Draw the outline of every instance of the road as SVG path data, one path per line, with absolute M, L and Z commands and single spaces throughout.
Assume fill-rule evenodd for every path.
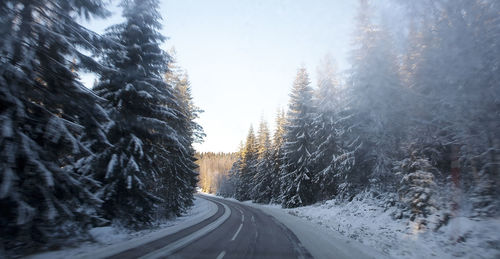
M 217 212 L 211 217 L 195 225 L 168 236 L 159 239 L 135 248 L 124 251 L 108 258 L 124 259 L 129 258 L 142 258 L 146 259 L 153 258 L 210 258 L 214 259 L 231 258 L 311 258 L 310 254 L 302 245 L 294 233 L 272 217 L 255 208 L 239 203 L 213 197 L 198 196 L 213 202 L 217 205 Z

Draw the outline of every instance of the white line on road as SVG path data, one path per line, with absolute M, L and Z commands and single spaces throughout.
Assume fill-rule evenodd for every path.
M 231 210 L 226 204 L 218 202 L 223 205 L 225 211 L 223 215 L 213 222 L 209 224 L 201 229 L 166 246 L 143 256 L 138 258 L 145 259 L 152 259 L 163 258 L 167 257 L 175 252 L 214 230 L 227 220 L 231 214 Z
M 244 224 L 240 224 L 240 225 L 237 231 L 232 238 L 231 241 L 234 241 L 237 236 L 239 233 L 243 225 Z
M 225 256 L 226 252 L 227 251 L 223 251 L 215 258 L 217 259 L 221 259 Z
M 244 214 L 242 214 L 242 220 L 240 221 L 244 222 Z
M 251 221 L 255 223 L 255 219 L 253 215 L 252 214 Z

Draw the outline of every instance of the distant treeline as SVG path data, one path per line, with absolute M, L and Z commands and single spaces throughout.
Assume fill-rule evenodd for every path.
M 199 169 L 199 180 L 198 185 L 204 192 L 211 193 L 215 193 L 219 188 L 221 181 L 227 176 L 232 164 L 236 161 L 237 157 L 236 153 L 222 153 L 205 152 L 196 154 L 197 162 Z

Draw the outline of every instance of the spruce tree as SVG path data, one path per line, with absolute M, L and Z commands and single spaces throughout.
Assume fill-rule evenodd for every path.
M 0 138 L 0 201 L 2 233 L 0 238 L 5 248 L 46 243 L 58 238 L 64 239 L 87 226 L 96 217 L 95 209 L 101 201 L 89 191 L 98 184 L 88 175 L 82 175 L 77 171 L 76 164 L 79 159 L 92 155 L 92 151 L 80 139 L 85 135 L 93 135 L 97 141 L 106 142 L 101 124 L 106 118 L 95 94 L 80 83 L 76 71 L 84 69 L 98 71 L 99 66 L 81 51 L 95 52 L 102 42 L 99 36 L 78 24 L 76 18 L 104 17 L 108 14 L 102 2 L 97 0 L 67 1 L 19 1 L 8 0 L 0 2 L 0 92 L 0 123 L 2 127 Z
M 240 142 L 239 148 L 236 154 L 236 161 L 232 164 L 231 168 L 228 173 L 227 177 L 225 177 L 221 183 L 219 188 L 218 193 L 224 197 L 231 197 L 236 198 L 237 196 L 238 188 L 240 187 L 241 179 L 241 172 L 243 157 L 243 152 L 244 146 L 243 142 Z
M 305 68 L 298 69 L 298 72 L 290 96 L 289 108 L 287 121 L 284 148 L 284 154 L 282 170 L 282 206 L 287 208 L 307 205 L 315 202 L 314 185 L 313 183 L 314 173 L 312 166 L 311 156 L 314 151 L 312 135 L 313 118 L 314 110 L 312 98 L 313 91 L 310 85 L 309 77 Z
M 269 203 L 271 199 L 272 195 L 272 189 L 273 173 L 272 169 L 273 163 L 271 154 L 272 154 L 270 135 L 268 127 L 266 122 L 262 120 L 259 125 L 259 128 L 257 136 L 257 158 L 256 173 L 252 183 L 253 201 L 260 203 Z
M 177 124 L 176 130 L 180 136 L 179 140 L 186 152 L 176 152 L 177 157 L 173 156 L 171 161 L 176 161 L 169 171 L 174 172 L 173 179 L 175 179 L 176 184 L 170 192 L 173 201 L 169 203 L 172 211 L 177 213 L 182 212 L 187 208 L 192 205 L 192 194 L 198 181 L 196 170 L 197 166 L 195 163 L 195 151 L 192 144 L 196 142 L 201 142 L 204 136 L 203 128 L 199 124 L 195 122 L 202 110 L 195 106 L 191 93 L 190 83 L 187 74 L 183 72 L 174 72 L 174 80 L 168 83 L 173 86 L 174 95 L 179 113 L 180 124 Z M 165 184 L 173 182 L 171 178 L 164 178 Z
M 400 171 L 396 173 L 402 175 L 400 186 L 398 190 L 399 195 L 404 206 L 403 211 L 408 213 L 411 221 L 415 221 L 419 230 L 420 229 L 428 225 L 427 217 L 437 209 L 436 202 L 434 201 L 434 197 L 437 187 L 434 176 L 440 174 L 434 166 L 432 166 L 428 159 L 424 158 L 416 151 L 414 151 L 409 158 L 405 159 L 400 163 L 396 163 L 396 167 Z
M 351 191 L 358 192 L 368 186 L 369 182 L 378 184 L 380 188 L 392 187 L 394 184 L 385 184 L 393 179 L 391 172 L 392 164 L 395 159 L 399 159 L 399 148 L 402 136 L 402 123 L 405 119 L 404 114 L 405 107 L 401 97 L 403 91 L 399 77 L 399 69 L 392 42 L 390 33 L 381 26 L 374 23 L 373 10 L 367 0 L 361 0 L 358 12 L 354 46 L 352 53 L 352 66 L 348 80 L 350 110 L 353 115 L 353 128 L 350 138 L 359 140 L 361 146 L 355 154 L 356 164 L 349 176 L 349 183 Z
M 470 192 L 475 216 L 497 216 L 500 209 L 498 199 L 492 198 L 499 195 L 497 186 L 500 175 L 499 156 L 500 138 L 497 133 L 500 128 L 499 112 L 491 112 L 498 110 L 500 91 L 496 84 L 500 78 L 497 64 L 499 63 L 499 40 L 496 36 L 500 30 L 498 15 L 500 7 L 495 1 L 439 1 L 434 4 L 424 3 L 409 6 L 410 14 L 420 21 L 416 26 L 419 37 L 411 45 L 415 58 L 415 67 L 410 75 L 409 84 L 416 97 L 412 115 L 418 123 L 412 123 L 412 140 L 433 164 L 447 176 L 451 174 L 456 193 L 464 190 Z M 446 177 L 441 177 L 441 181 L 447 181 Z
M 98 178 L 104 185 L 102 190 L 104 202 L 102 212 L 109 220 L 120 220 L 132 228 L 150 224 L 157 217 L 166 217 L 180 212 L 190 203 L 192 186 L 192 154 L 188 145 L 189 141 L 180 131 L 186 121 L 186 115 L 182 114 L 174 96 L 172 87 L 166 83 L 164 76 L 168 69 L 170 56 L 159 47 L 166 38 L 159 33 L 161 27 L 158 0 L 126 0 L 122 2 L 124 22 L 108 28 L 105 36 L 123 46 L 118 48 L 110 48 L 103 52 L 102 58 L 103 64 L 112 68 L 101 75 L 99 83 L 95 89 L 99 95 L 108 101 L 107 108 L 114 122 L 109 125 L 108 137 L 113 146 L 104 152 L 95 168 Z
M 314 181 L 317 186 L 317 198 L 322 200 L 331 198 L 337 193 L 338 185 L 342 183 L 342 176 L 347 175 L 354 163 L 354 149 L 348 140 L 346 132 L 346 123 L 349 122 L 349 115 L 346 115 L 344 105 L 341 101 L 341 96 L 340 85 L 337 78 L 333 61 L 327 57 L 319 71 L 318 89 L 315 93 L 316 113 L 314 117 L 314 143 L 315 149 L 312 155 L 313 167 L 316 173 Z
M 281 177 L 284 154 L 285 132 L 286 116 L 284 110 L 279 110 L 276 116 L 276 127 L 275 131 L 273 135 L 272 148 L 271 159 L 272 163 L 271 174 L 272 179 L 271 184 L 271 202 L 281 204 L 281 195 L 282 179 Z
M 257 162 L 257 144 L 255 135 L 252 125 L 250 127 L 243 150 L 241 156 L 242 156 L 241 163 L 239 171 L 238 184 L 236 189 L 236 193 L 235 198 L 242 201 L 251 199 L 252 189 L 252 183 L 255 175 Z

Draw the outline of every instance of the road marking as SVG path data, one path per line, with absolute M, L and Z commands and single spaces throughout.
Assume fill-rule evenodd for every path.
M 244 214 L 242 214 L 242 220 L 240 221 L 244 222 Z
M 255 219 L 253 215 L 252 214 L 251 220 L 254 224 L 255 223 Z
M 201 197 L 199 198 L 206 202 L 208 206 L 205 215 L 186 220 L 183 224 L 177 224 L 173 226 L 158 231 L 152 234 L 145 235 L 143 238 L 138 239 L 134 239 L 122 242 L 119 242 L 113 245 L 107 246 L 84 253 L 79 256 L 75 256 L 75 258 L 80 259 L 84 259 L 107 258 L 121 253 L 131 249 L 137 248 L 151 242 L 156 240 L 173 234 L 195 225 L 211 217 L 217 213 L 218 207 L 214 202 L 205 199 Z
M 216 220 L 199 230 L 164 247 L 138 258 L 145 259 L 152 259 L 163 258 L 167 257 L 175 252 L 214 230 L 227 220 L 231 214 L 231 210 L 225 203 L 216 202 L 222 204 L 225 210 L 224 214 Z
M 223 251 L 215 258 L 217 259 L 221 259 L 225 256 L 226 252 L 227 251 Z
M 231 241 L 234 241 L 237 236 L 239 233 L 243 225 L 244 224 L 240 224 L 240 225 L 237 231 L 232 238 Z

